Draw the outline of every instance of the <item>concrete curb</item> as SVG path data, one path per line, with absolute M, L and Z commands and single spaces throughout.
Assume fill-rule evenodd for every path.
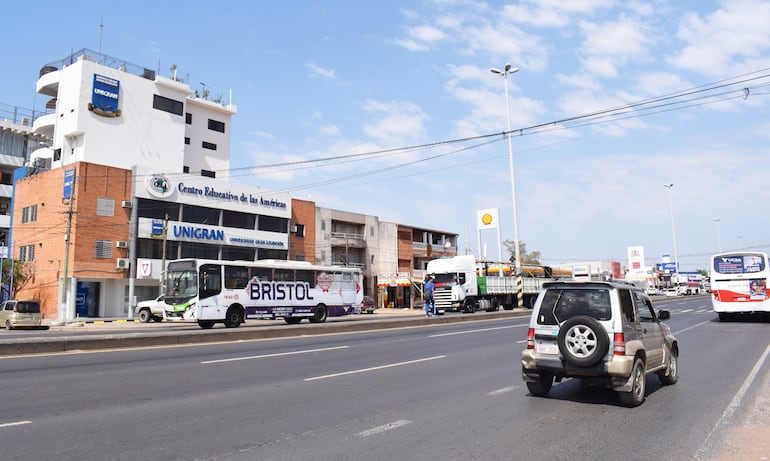
M 433 325 L 529 316 L 529 311 L 503 311 L 491 313 L 459 314 L 436 316 L 428 318 L 410 313 L 408 318 L 382 318 L 345 322 L 328 322 L 320 324 L 280 325 L 250 328 L 215 328 L 211 330 L 148 332 L 125 334 L 97 334 L 85 336 L 41 337 L 0 340 L 0 356 L 7 356 L 118 349 L 159 346 L 172 346 L 279 338 L 286 337 L 357 332 L 410 327 L 419 327 Z

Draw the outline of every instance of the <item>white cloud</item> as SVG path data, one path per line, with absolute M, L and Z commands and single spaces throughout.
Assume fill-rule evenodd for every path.
M 418 141 L 424 137 L 425 133 L 424 123 L 431 118 L 419 107 L 413 103 L 401 101 L 381 102 L 373 100 L 367 100 L 364 107 L 365 112 L 371 116 L 372 120 L 364 124 L 364 132 L 372 138 L 387 145 L 396 146 L 410 144 Z
M 727 72 L 734 74 L 757 69 L 748 63 L 756 60 L 767 63 L 767 54 L 770 49 L 770 34 L 768 34 L 768 23 L 770 23 L 770 3 L 758 0 L 723 0 L 720 8 L 707 15 L 702 16 L 694 12 L 688 14 L 681 20 L 677 35 L 684 43 L 683 48 L 669 56 L 669 61 L 679 68 L 696 71 L 711 76 L 723 75 Z
M 320 132 L 326 135 L 331 136 L 335 136 L 339 135 L 340 132 L 339 127 L 333 124 L 326 124 L 324 125 L 323 125 L 319 128 Z
M 326 69 L 319 66 L 313 63 L 309 63 L 307 66 L 311 72 L 311 76 L 315 76 L 320 77 L 324 79 L 331 80 L 335 80 L 335 71 L 332 69 Z

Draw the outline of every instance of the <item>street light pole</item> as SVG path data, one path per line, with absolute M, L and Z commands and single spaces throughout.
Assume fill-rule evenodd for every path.
M 721 254 L 722 250 L 721 238 L 720 227 L 720 218 L 713 218 L 714 222 L 716 223 L 717 229 L 718 246 L 718 250 Z
M 675 184 L 671 183 L 663 185 L 668 189 L 668 194 L 670 210 L 670 215 L 672 228 L 672 232 L 674 255 L 674 273 L 676 277 L 676 282 L 677 294 L 679 289 L 678 270 L 678 259 L 675 228 L 673 209 L 672 198 L 672 189 Z
M 517 209 L 515 183 L 514 160 L 512 144 L 511 119 L 508 86 L 508 75 L 516 72 L 520 69 L 512 67 L 510 63 L 506 63 L 502 71 L 496 68 L 489 69 L 492 73 L 503 76 L 504 82 L 506 105 L 508 153 L 509 159 L 509 169 L 513 215 L 514 237 L 514 248 L 515 266 L 517 290 L 517 303 L 518 307 L 523 307 L 523 298 L 522 293 L 523 289 L 521 275 L 521 263 L 518 227 Z M 502 241 L 497 243 L 502 246 Z

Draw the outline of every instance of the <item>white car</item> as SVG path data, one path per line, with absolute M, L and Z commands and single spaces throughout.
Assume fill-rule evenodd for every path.
M 664 295 L 668 297 L 673 297 L 678 296 L 678 293 L 677 288 L 669 288 L 665 289 Z
M 139 302 L 135 308 L 135 312 L 140 322 L 145 323 L 149 322 L 152 320 L 156 322 L 162 321 L 165 315 L 165 302 L 163 302 L 163 296 L 159 296 L 158 298 Z

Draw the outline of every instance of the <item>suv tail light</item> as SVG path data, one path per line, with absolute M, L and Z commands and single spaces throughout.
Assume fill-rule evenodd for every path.
M 528 350 L 532 350 L 535 348 L 535 344 L 534 340 L 535 332 L 534 328 L 529 328 L 527 334 L 527 338 L 526 349 Z
M 613 352 L 614 355 L 625 355 L 625 343 L 624 334 L 621 332 L 617 333 L 614 333 Z

